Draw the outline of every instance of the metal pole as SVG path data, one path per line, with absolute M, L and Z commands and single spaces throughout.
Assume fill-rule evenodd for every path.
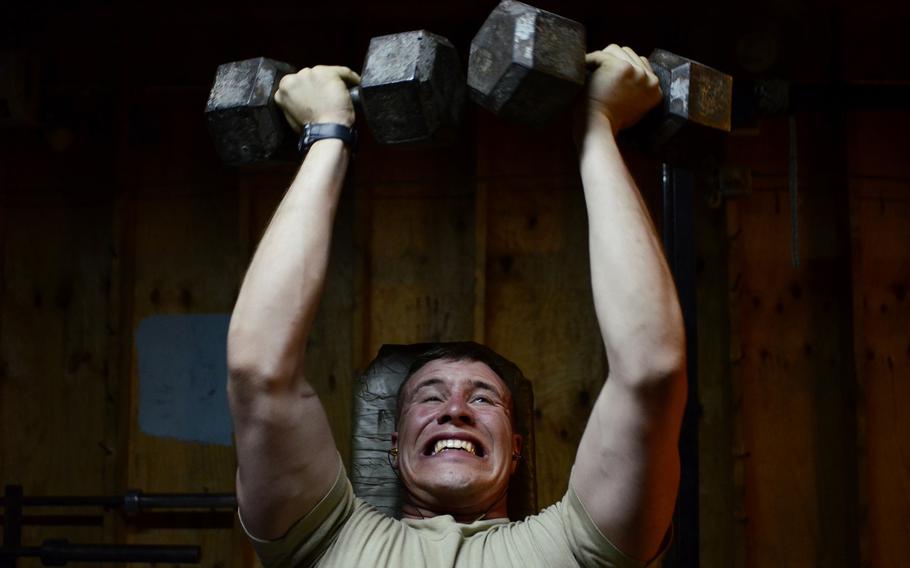
M 23 491 L 22 487 L 17 485 L 6 485 L 4 495 L 4 513 L 3 548 L 10 547 L 14 548 L 21 546 L 22 507 L 21 502 Z M 0 555 L 0 568 L 16 568 L 16 557 L 8 558 Z
M 684 414 L 679 445 L 681 465 L 681 478 L 676 510 L 674 514 L 674 540 L 665 558 L 665 567 L 699 567 L 698 451 L 697 313 L 696 294 L 696 259 L 694 229 L 694 177 L 692 172 L 671 166 L 664 162 L 661 173 L 662 201 L 662 234 L 665 253 L 676 284 L 684 320 L 686 339 L 688 398 Z

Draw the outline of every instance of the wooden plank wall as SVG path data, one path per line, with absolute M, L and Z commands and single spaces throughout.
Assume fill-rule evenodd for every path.
M 839 224 L 838 195 L 845 196 L 839 160 L 830 157 L 836 150 L 825 138 L 831 134 L 814 116 L 796 116 L 800 176 L 799 269 L 793 266 L 791 256 L 791 224 L 788 188 L 789 124 L 787 118 L 763 121 L 761 136 L 731 140 L 730 160 L 752 167 L 754 184 L 752 196 L 727 206 L 732 238 L 730 254 L 734 266 L 731 317 L 736 322 L 734 356 L 731 379 L 739 398 L 733 399 L 742 437 L 733 441 L 734 451 L 743 461 L 741 520 L 745 523 L 746 565 L 765 566 L 822 564 L 840 566 L 855 565 L 855 446 L 855 420 L 846 401 L 852 388 L 852 338 L 841 333 L 851 322 L 840 311 L 853 300 L 844 284 L 850 282 L 846 237 Z
M 910 300 L 907 295 L 910 279 L 910 172 L 903 138 L 910 123 L 905 112 L 855 112 L 847 118 L 849 159 L 848 164 L 852 224 L 855 339 L 854 343 L 857 366 L 857 405 L 860 418 L 858 430 L 859 450 L 858 454 L 861 532 L 861 561 L 864 566 L 898 567 L 906 562 L 910 530 L 910 429 L 910 415 L 905 411 L 910 395 Z
M 764 123 L 762 136 L 731 142 L 730 160 L 755 168 L 753 196 L 726 206 L 727 228 L 716 210 L 701 210 L 700 283 L 702 334 L 702 550 L 706 565 L 799 565 L 817 563 L 831 544 L 831 508 L 862 508 L 862 525 L 853 529 L 864 565 L 898 566 L 894 552 L 903 546 L 910 506 L 903 498 L 908 466 L 903 462 L 906 422 L 898 401 L 906 400 L 907 171 L 890 144 L 881 141 L 878 152 L 859 152 L 902 124 L 889 115 L 854 116 L 848 129 L 853 264 L 855 335 L 860 408 L 856 434 L 862 453 L 835 466 L 859 469 L 856 501 L 840 497 L 818 479 L 827 463 L 819 454 L 843 441 L 823 428 L 822 412 L 837 419 L 836 407 L 823 401 L 842 361 L 830 311 L 838 296 L 829 287 L 831 244 L 812 244 L 816 227 L 802 217 L 803 267 L 791 267 L 786 179 L 786 121 Z M 125 144 L 123 172 L 131 172 L 119 197 L 106 194 L 75 201 L 59 193 L 60 178 L 6 178 L 5 182 L 31 193 L 4 196 L 3 237 L 3 470 L 7 479 L 24 479 L 33 493 L 105 493 L 138 486 L 147 491 L 230 491 L 234 465 L 232 450 L 146 436 L 136 427 L 136 377 L 133 333 L 139 320 L 154 313 L 229 312 L 247 259 L 294 170 L 223 177 L 179 158 L 186 149 L 163 150 Z M 590 303 L 583 201 L 569 144 L 536 147 L 516 126 L 477 124 L 477 142 L 455 153 L 364 148 L 377 156 L 358 163 L 339 212 L 329 285 L 310 345 L 311 374 L 329 410 L 341 452 L 348 455 L 350 382 L 382 342 L 482 338 L 518 362 L 535 382 L 538 405 L 539 490 L 542 504 L 561 496 L 582 426 L 576 415 L 587 410 L 606 370 Z M 28 531 L 27 539 L 64 533 L 72 539 L 204 544 L 206 565 L 247 565 L 252 559 L 238 531 L 178 531 L 120 525 L 109 520 L 102 529 Z M 717 352 L 725 352 L 723 336 L 707 322 L 725 325 L 722 281 L 731 282 L 729 385 Z M 161 115 L 188 147 L 207 142 L 180 130 L 190 117 L 173 108 Z M 652 204 L 655 190 L 652 165 L 633 156 L 631 164 Z M 818 193 L 807 165 L 801 207 L 809 219 Z M 113 184 L 103 174 L 85 174 L 80 184 Z M 810 134 L 804 140 L 809 165 L 818 161 Z M 78 405 L 65 405 L 60 385 L 72 390 Z M 49 463 L 78 463 L 79 476 Z M 117 360 L 130 382 L 118 381 Z M 122 401 L 131 401 L 132 411 L 117 410 Z M 715 239 L 726 229 L 729 245 Z M 549 138 L 568 141 L 558 129 Z
M 698 203 L 699 297 L 701 555 L 703 566 L 902 566 L 910 532 L 910 425 L 904 408 L 910 400 L 910 222 L 910 175 L 903 136 L 910 126 L 906 113 L 866 112 L 841 116 L 798 115 L 801 268 L 791 266 L 788 183 L 788 119 L 763 120 L 760 133 L 729 140 L 727 160 L 753 170 L 754 194 L 717 209 Z M 101 70 L 75 70 L 107 49 L 97 37 L 87 44 L 60 19 L 48 35 L 62 33 L 57 61 L 60 85 L 96 82 L 104 94 L 75 100 L 105 101 L 67 131 L 24 130 L 3 138 L 0 186 L 0 482 L 22 482 L 31 494 L 118 493 L 134 487 L 149 491 L 230 491 L 236 459 L 230 448 L 151 437 L 139 431 L 135 333 L 139 322 L 153 314 L 229 313 L 247 263 L 294 169 L 232 171 L 217 164 L 199 115 L 206 88 L 193 78 L 212 71 L 206 55 L 172 69 L 150 39 L 161 30 L 154 22 L 113 59 L 126 75 L 113 80 Z M 583 421 L 607 372 L 589 293 L 585 206 L 565 125 L 532 132 L 474 113 L 455 147 L 416 150 L 375 147 L 366 135 L 338 213 L 328 285 L 309 345 L 308 372 L 327 407 L 341 454 L 349 457 L 351 382 L 384 342 L 473 339 L 487 343 L 518 363 L 535 384 L 540 504 L 562 496 Z M 205 566 L 248 566 L 254 561 L 237 527 L 199 531 L 134 525 L 109 515 L 97 527 L 29 529 L 28 542 L 61 535 L 79 542 L 202 543 Z M 354 41 L 326 32 L 311 58 L 357 61 L 372 30 L 365 23 Z M 630 163 L 654 212 L 659 208 L 655 164 L 633 155 Z M 264 50 L 279 56 L 300 52 L 293 35 L 270 34 Z M 248 54 L 218 53 L 211 61 Z
M 129 412 L 120 426 L 129 434 L 123 457 L 122 484 L 148 492 L 178 493 L 233 492 L 235 459 L 232 447 L 148 435 L 139 428 L 139 378 L 136 333 L 142 320 L 154 315 L 205 314 L 229 314 L 237 293 L 240 258 L 237 186 L 215 164 L 208 151 L 200 161 L 199 149 L 209 142 L 192 107 L 202 93 L 192 90 L 174 92 L 152 88 L 127 95 L 126 112 L 141 118 L 130 120 L 119 149 L 120 192 L 117 200 L 114 230 L 120 295 L 113 300 L 118 303 L 120 368 L 130 391 Z M 167 521 L 160 526 L 154 522 L 124 526 L 126 542 L 141 544 L 198 544 L 202 547 L 204 566 L 228 566 L 232 557 L 231 532 L 222 527 L 202 530 L 174 530 Z M 226 527 L 230 529 L 234 521 L 228 516 Z
M 549 504 L 562 497 L 584 424 L 576 418 L 589 412 L 606 375 L 605 359 L 594 315 L 587 258 L 586 215 L 571 139 L 566 126 L 557 124 L 545 132 L 531 132 L 519 127 L 502 125 L 485 118 L 477 127 L 477 176 L 486 216 L 486 254 L 484 336 L 486 343 L 514 360 L 534 383 L 539 505 Z
M 788 119 L 764 121 L 761 136 L 731 140 L 729 159 L 753 167 L 754 191 L 750 197 L 728 205 L 731 285 L 731 410 L 732 452 L 743 464 L 734 468 L 735 496 L 723 515 L 743 522 L 746 566 L 823 565 L 898 566 L 903 562 L 910 508 L 905 497 L 909 470 L 904 457 L 906 420 L 898 408 L 907 401 L 907 348 L 910 331 L 906 324 L 905 288 L 910 240 L 906 232 L 908 178 L 899 140 L 906 114 L 865 112 L 852 114 L 842 126 L 844 135 L 831 137 L 831 122 L 821 115 L 798 115 L 801 268 L 792 267 L 790 255 L 791 228 L 787 182 Z M 844 230 L 842 213 L 849 213 L 849 234 Z
M 121 385 L 108 374 L 109 331 L 108 315 L 111 274 L 110 194 L 114 183 L 108 170 L 85 160 L 90 151 L 65 160 L 41 147 L 40 141 L 24 139 L 17 148 L 3 144 L 2 187 L 17 190 L 0 192 L 0 479 L 2 484 L 21 484 L 29 494 L 97 494 L 112 491 L 118 481 L 117 450 L 127 434 L 119 426 L 118 405 L 124 401 Z M 101 517 L 97 526 L 40 529 L 26 526 L 22 539 L 64 538 L 97 542 L 112 537 L 113 525 Z M 71 184 L 95 189 L 79 195 L 68 191 Z M 19 159 L 20 168 L 6 167 Z

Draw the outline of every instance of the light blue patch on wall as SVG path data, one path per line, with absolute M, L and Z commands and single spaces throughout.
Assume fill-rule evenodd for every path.
M 226 362 L 226 341 L 230 316 L 225 314 L 202 315 L 156 315 L 141 320 L 136 334 L 139 374 L 139 425 L 142 432 L 148 435 L 173 438 L 181 440 L 223 445 L 232 445 L 232 423 L 229 415 L 226 388 L 227 373 Z

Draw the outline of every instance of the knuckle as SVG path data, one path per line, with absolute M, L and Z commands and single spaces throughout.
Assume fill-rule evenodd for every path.
M 663 98 L 663 94 L 662 90 L 659 85 L 660 84 L 655 84 L 650 90 L 652 98 L 656 104 L 658 102 Z

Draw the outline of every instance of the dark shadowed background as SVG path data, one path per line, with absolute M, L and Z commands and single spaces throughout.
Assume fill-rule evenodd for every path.
M 32 495 L 232 491 L 235 462 L 221 401 L 223 334 L 246 264 L 295 167 L 235 169 L 217 161 L 202 113 L 217 64 L 262 55 L 304 66 L 326 63 L 360 67 L 370 36 L 422 28 L 450 37 L 466 65 L 469 41 L 494 5 L 494 1 L 397 2 L 126 3 L 20 3 L 0 10 L 0 484 L 18 483 Z M 775 80 L 791 86 L 790 105 L 759 113 L 747 95 L 739 99 L 733 133 L 704 162 L 695 198 L 698 300 L 698 408 L 697 529 L 699 564 L 706 567 L 903 566 L 910 553 L 910 277 L 910 80 L 904 43 L 910 11 L 904 2 L 774 1 L 754 4 L 713 1 L 647 3 L 539 1 L 537 5 L 585 23 L 590 49 L 617 42 L 647 54 L 654 46 L 674 51 L 732 74 L 741 95 L 754 83 Z M 486 343 L 520 365 L 535 387 L 540 504 L 561 498 L 586 417 L 607 372 L 590 294 L 584 205 L 566 114 L 544 131 L 509 125 L 471 105 L 466 126 L 454 147 L 413 149 L 378 147 L 364 134 L 338 217 L 327 291 L 309 346 L 309 372 L 327 407 L 342 457 L 349 458 L 351 383 L 384 343 L 471 339 Z M 90 527 L 27 527 L 24 543 L 56 536 L 79 542 L 202 544 L 205 567 L 252 566 L 252 552 L 230 516 L 203 529 L 172 528 L 108 513 Z M 630 150 L 627 158 L 659 223 L 661 207 L 659 162 Z M 792 186 L 798 189 L 798 239 L 793 239 Z M 718 182 L 719 172 L 739 173 L 739 184 Z

